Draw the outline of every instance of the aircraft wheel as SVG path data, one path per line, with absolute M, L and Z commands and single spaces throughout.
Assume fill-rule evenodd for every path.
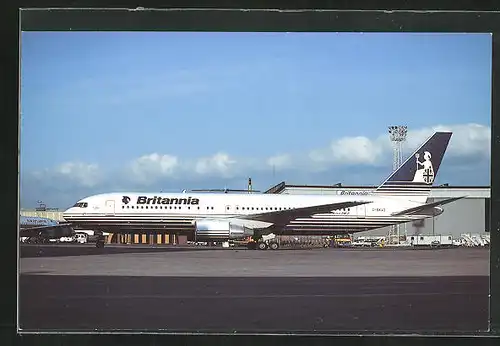
M 267 249 L 267 245 L 263 242 L 260 242 L 258 245 L 259 250 L 265 250 Z
M 273 241 L 270 245 L 270 248 L 273 250 L 277 250 L 279 247 L 278 243 L 274 242 Z
M 102 241 L 97 241 L 96 244 L 96 248 L 104 248 L 104 242 Z

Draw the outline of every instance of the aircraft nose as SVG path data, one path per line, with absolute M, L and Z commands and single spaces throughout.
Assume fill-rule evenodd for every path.
M 62 213 L 62 217 L 64 218 L 73 212 L 72 211 L 73 208 L 69 208 L 67 209 Z

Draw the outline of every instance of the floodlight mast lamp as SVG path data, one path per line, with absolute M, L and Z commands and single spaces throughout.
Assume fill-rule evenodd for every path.
M 391 141 L 393 145 L 393 171 L 395 171 L 399 168 L 403 161 L 403 144 L 406 139 L 408 130 L 407 126 L 389 126 L 388 129 Z M 391 227 L 391 231 L 389 235 L 389 241 L 392 242 L 395 235 L 397 238 L 397 243 L 400 244 L 400 229 L 399 225 L 394 225 L 396 226 Z M 404 229 L 405 237 L 407 234 L 406 225 L 404 225 Z

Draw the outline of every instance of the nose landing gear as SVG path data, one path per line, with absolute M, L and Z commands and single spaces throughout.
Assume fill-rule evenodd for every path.
M 105 238 L 102 232 L 97 232 L 96 230 L 96 237 L 97 235 L 96 242 L 96 248 L 104 248 L 105 242 Z

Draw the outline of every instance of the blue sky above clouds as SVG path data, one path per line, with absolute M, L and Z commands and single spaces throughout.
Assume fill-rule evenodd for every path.
M 282 180 L 297 184 L 350 184 L 377 185 L 390 173 L 392 156 L 386 126 L 404 124 L 409 127 L 406 155 L 436 129 L 454 130 L 454 134 L 437 181 L 463 185 L 489 185 L 491 77 L 491 36 L 487 34 L 243 33 L 202 33 L 24 32 L 21 44 L 21 207 L 32 207 L 40 199 L 52 206 L 63 208 L 90 194 L 111 191 L 171 191 L 194 188 L 245 188 L 248 176 L 253 178 L 254 188 L 263 190 Z

